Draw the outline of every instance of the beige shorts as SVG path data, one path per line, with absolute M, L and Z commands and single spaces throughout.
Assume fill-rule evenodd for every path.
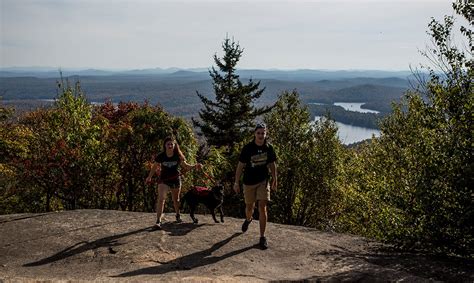
M 244 183 L 243 187 L 245 203 L 248 204 L 254 203 L 258 200 L 265 200 L 270 201 L 270 187 L 267 181 L 262 182 L 254 185 L 245 185 Z

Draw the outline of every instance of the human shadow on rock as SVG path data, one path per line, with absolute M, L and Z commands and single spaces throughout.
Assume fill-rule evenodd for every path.
M 228 243 L 233 239 L 242 234 L 243 233 L 236 233 L 231 236 L 215 244 L 208 249 L 180 257 L 157 266 L 149 267 L 120 274 L 112 277 L 127 277 L 150 274 L 149 275 L 163 274 L 179 270 L 188 270 L 203 266 L 210 265 L 225 259 L 242 253 L 255 248 L 258 248 L 258 245 L 253 245 L 242 248 L 220 256 L 212 256 L 212 253 L 216 251 Z
M 80 242 L 61 251 L 49 257 L 33 262 L 22 265 L 25 267 L 30 267 L 43 265 L 55 262 L 84 252 L 102 247 L 106 247 L 110 250 L 112 247 L 121 245 L 124 243 L 118 243 L 117 240 L 125 237 L 144 232 L 149 231 L 149 232 L 153 231 L 153 227 L 149 227 L 116 235 L 101 238 L 91 242 L 84 241 Z
M 169 232 L 168 236 L 183 236 L 187 234 L 193 230 L 201 227 L 207 224 L 181 223 L 164 223 L 161 230 L 167 232 Z M 161 231 L 158 229 L 154 228 L 154 231 Z

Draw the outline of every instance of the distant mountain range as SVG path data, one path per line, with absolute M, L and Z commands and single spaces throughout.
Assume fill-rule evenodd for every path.
M 314 70 L 310 69 L 288 70 L 279 70 L 241 69 L 236 72 L 243 78 L 266 79 L 272 79 L 288 81 L 311 81 L 359 78 L 386 78 L 390 77 L 406 79 L 412 75 L 411 71 L 395 71 L 373 70 Z M 66 77 L 73 76 L 150 76 L 161 76 L 192 79 L 204 79 L 209 78 L 209 69 L 203 68 L 165 68 L 151 68 L 149 69 L 118 70 L 82 69 L 61 69 L 62 74 Z M 60 69 L 50 67 L 10 67 L 6 68 L 0 68 L 0 77 L 26 77 L 49 78 L 58 78 Z
M 272 105 L 283 92 L 295 90 L 299 93 L 301 102 L 309 106 L 312 115 L 321 116 L 329 111 L 335 120 L 349 124 L 372 128 L 377 127 L 376 120 L 391 112 L 391 103 L 399 101 L 415 80 L 411 71 L 344 70 L 335 71 L 321 70 L 267 70 L 246 69 L 237 71 L 243 83 L 247 83 L 249 79 L 260 82 L 260 86 L 265 88 L 264 93 L 256 103 L 258 105 Z M 71 83 L 79 81 L 88 100 L 93 103 L 102 103 L 107 100 L 117 103 L 121 101 L 149 102 L 153 104 L 159 104 L 172 114 L 187 118 L 196 117 L 203 105 L 196 93 L 198 92 L 210 99 L 214 99 L 214 91 L 208 68 L 186 69 L 171 68 L 167 69 L 155 68 L 154 69 L 132 70 L 65 69 L 61 70 L 63 77 Z M 36 67 L 38 68 L 0 68 L 0 103 L 15 106 L 17 110 L 28 111 L 52 102 L 57 95 L 57 81 L 61 75 L 58 69 Z M 353 102 L 364 103 L 365 108 L 379 111 L 381 114 L 359 113 L 344 110 L 341 106 L 333 106 L 334 102 Z

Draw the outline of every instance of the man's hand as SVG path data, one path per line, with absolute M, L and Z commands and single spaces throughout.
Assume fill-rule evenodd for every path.
M 239 193 L 240 191 L 240 186 L 238 182 L 235 182 L 233 188 L 236 193 Z

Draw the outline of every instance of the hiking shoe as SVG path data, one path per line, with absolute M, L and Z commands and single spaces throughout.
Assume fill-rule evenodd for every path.
M 262 236 L 263 237 L 260 237 L 259 245 L 262 250 L 266 250 L 268 247 L 267 239 L 266 238 Z
M 250 220 L 245 219 L 244 223 L 242 225 L 242 232 L 246 232 L 248 229 L 249 225 L 252 221 L 252 219 Z
M 176 223 L 182 223 L 183 222 L 180 216 L 180 214 L 176 214 Z

